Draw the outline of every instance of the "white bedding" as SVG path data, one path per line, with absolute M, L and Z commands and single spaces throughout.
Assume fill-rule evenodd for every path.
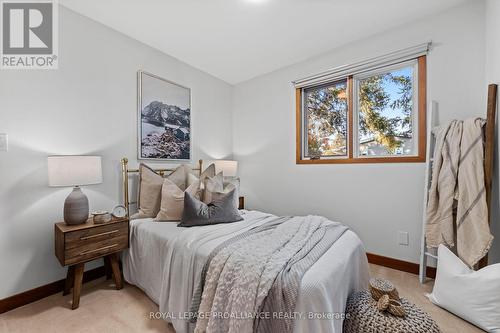
M 241 222 L 189 228 L 177 227 L 177 223 L 169 222 L 154 222 L 150 219 L 132 220 L 130 230 L 130 249 L 123 254 L 123 268 L 126 281 L 139 287 L 158 305 L 166 320 L 172 323 L 177 333 L 188 333 L 193 327 L 186 318 L 193 293 L 198 283 L 205 260 L 214 248 L 222 242 L 254 226 L 260 225 L 275 216 L 257 211 L 241 211 L 245 219 Z M 352 292 L 365 288 L 368 281 L 368 265 L 364 248 L 356 234 L 348 230 L 306 273 L 302 279 L 296 310 L 294 332 L 342 332 L 342 319 L 338 316 L 343 313 L 348 295 Z

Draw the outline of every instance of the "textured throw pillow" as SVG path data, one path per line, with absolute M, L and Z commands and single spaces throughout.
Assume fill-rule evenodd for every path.
M 204 186 L 204 180 L 209 177 L 211 177 L 209 178 L 215 177 L 216 173 L 215 172 L 215 164 L 211 164 L 203 171 L 199 177 L 197 177 L 191 173 L 188 173 L 194 177 L 192 177 L 188 178 L 188 181 L 187 186 L 191 185 L 191 182 L 198 180 L 200 181 L 201 186 Z
M 161 206 L 159 211 L 154 220 L 157 221 L 180 221 L 183 213 L 184 201 L 185 194 L 187 193 L 198 199 L 201 193 L 199 180 L 193 179 L 194 175 L 187 175 L 191 180 L 191 185 L 184 191 L 175 183 L 168 179 L 164 180 L 161 192 Z
M 472 270 L 464 263 L 452 252 L 441 244 L 438 249 L 438 257 L 437 272 L 432 294 L 428 295 L 431 301 L 435 304 L 474 324 L 487 332 L 500 333 L 500 264 L 493 264 L 476 271 Z
M 210 195 L 214 192 L 222 192 L 224 187 L 223 182 L 224 178 L 222 172 L 219 173 L 213 177 L 207 177 L 203 180 L 202 187 L 203 191 L 202 200 L 203 202 L 209 204 L 212 200 L 212 196 Z
M 130 219 L 156 217 L 160 209 L 161 199 L 161 195 L 164 178 L 146 165 L 141 163 L 139 167 L 138 212 L 132 215 Z M 177 185 L 179 188 L 184 189 L 186 186 L 186 176 L 185 167 L 181 165 L 174 170 L 167 178 Z
M 237 198 L 235 189 L 225 194 L 217 193 L 213 194 L 213 200 L 211 203 L 207 204 L 199 200 L 187 192 L 184 198 L 184 209 L 181 222 L 178 226 L 183 227 L 187 227 L 207 225 L 236 222 L 243 220 L 242 216 L 239 213 L 238 209 L 234 207 L 234 198 Z
M 238 210 L 239 209 L 239 205 L 240 187 L 240 178 L 236 177 L 224 177 L 224 188 L 223 193 L 226 193 L 233 189 L 236 189 L 235 206 Z
M 234 205 L 237 210 L 239 207 L 240 178 L 232 178 L 222 177 L 221 172 L 217 176 L 211 179 L 209 178 L 205 179 L 205 183 L 203 195 L 203 203 L 209 203 L 212 201 L 215 194 L 226 194 L 235 189 Z

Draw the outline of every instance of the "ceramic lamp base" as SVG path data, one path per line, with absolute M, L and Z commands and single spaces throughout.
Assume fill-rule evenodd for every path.
M 73 190 L 68 196 L 65 200 L 64 207 L 64 220 L 66 224 L 70 225 L 74 225 L 81 224 L 86 222 L 89 216 L 89 205 L 87 196 L 83 193 L 79 186 L 75 186 Z

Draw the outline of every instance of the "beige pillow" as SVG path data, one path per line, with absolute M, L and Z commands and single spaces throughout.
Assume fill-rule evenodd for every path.
M 157 221 L 180 221 L 183 213 L 184 203 L 184 196 L 185 192 L 189 192 L 194 197 L 198 199 L 200 198 L 200 181 L 193 175 L 189 173 L 188 177 L 190 184 L 184 192 L 180 187 L 169 179 L 164 179 L 161 192 L 161 206 L 159 211 L 154 220 Z
M 138 212 L 132 215 L 130 219 L 156 217 L 160 210 L 162 186 L 163 186 L 164 178 L 158 174 L 152 169 L 145 164 L 141 163 L 139 167 L 139 180 L 138 203 Z M 182 189 L 186 188 L 186 174 L 185 167 L 181 165 L 174 170 L 167 178 L 168 179 Z

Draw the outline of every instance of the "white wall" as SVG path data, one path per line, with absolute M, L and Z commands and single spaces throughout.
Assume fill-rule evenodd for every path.
M 295 122 L 294 91 L 290 81 L 337 66 L 431 40 L 435 45 L 428 57 L 428 101 L 435 100 L 439 102 L 441 122 L 455 118 L 462 118 L 485 114 L 484 53 L 485 49 L 484 30 L 484 2 L 478 1 L 409 25 L 347 45 L 320 56 L 237 85 L 234 92 L 233 106 L 234 156 L 239 160 L 243 191 L 249 208 L 256 208 L 278 214 L 318 214 L 347 224 L 360 236 L 369 252 L 414 262 L 418 262 L 423 200 L 424 164 L 295 165 Z M 410 235 L 410 246 L 397 245 L 397 231 L 408 231 Z
M 104 184 L 83 188 L 89 198 L 91 209 L 110 209 L 121 202 L 120 190 L 119 159 L 127 155 L 136 166 L 136 70 L 143 69 L 188 87 L 192 88 L 193 162 L 200 158 L 221 158 L 230 155 L 232 150 L 231 115 L 231 86 L 168 56 L 62 7 L 60 13 L 60 69 L 52 71 L 0 71 L 0 133 L 8 133 L 10 142 L 9 152 L 0 152 L 0 299 L 63 278 L 65 273 L 54 255 L 53 234 L 53 223 L 61 219 L 63 202 L 71 188 L 48 188 L 47 183 L 46 156 L 52 154 L 97 154 L 103 156 Z
M 487 84 L 493 83 L 500 84 L 500 1 L 496 0 L 486 0 L 486 68 L 485 75 Z M 500 208 L 499 183 L 500 179 L 499 175 L 500 157 L 500 141 L 497 141 L 497 151 L 494 170 L 495 173 L 493 181 L 492 202 L 492 228 L 493 232 L 496 237 L 490 252 L 490 262 L 500 262 Z M 498 120 L 497 122 L 497 139 L 498 137 Z M 497 115 L 500 110 L 497 109 Z

